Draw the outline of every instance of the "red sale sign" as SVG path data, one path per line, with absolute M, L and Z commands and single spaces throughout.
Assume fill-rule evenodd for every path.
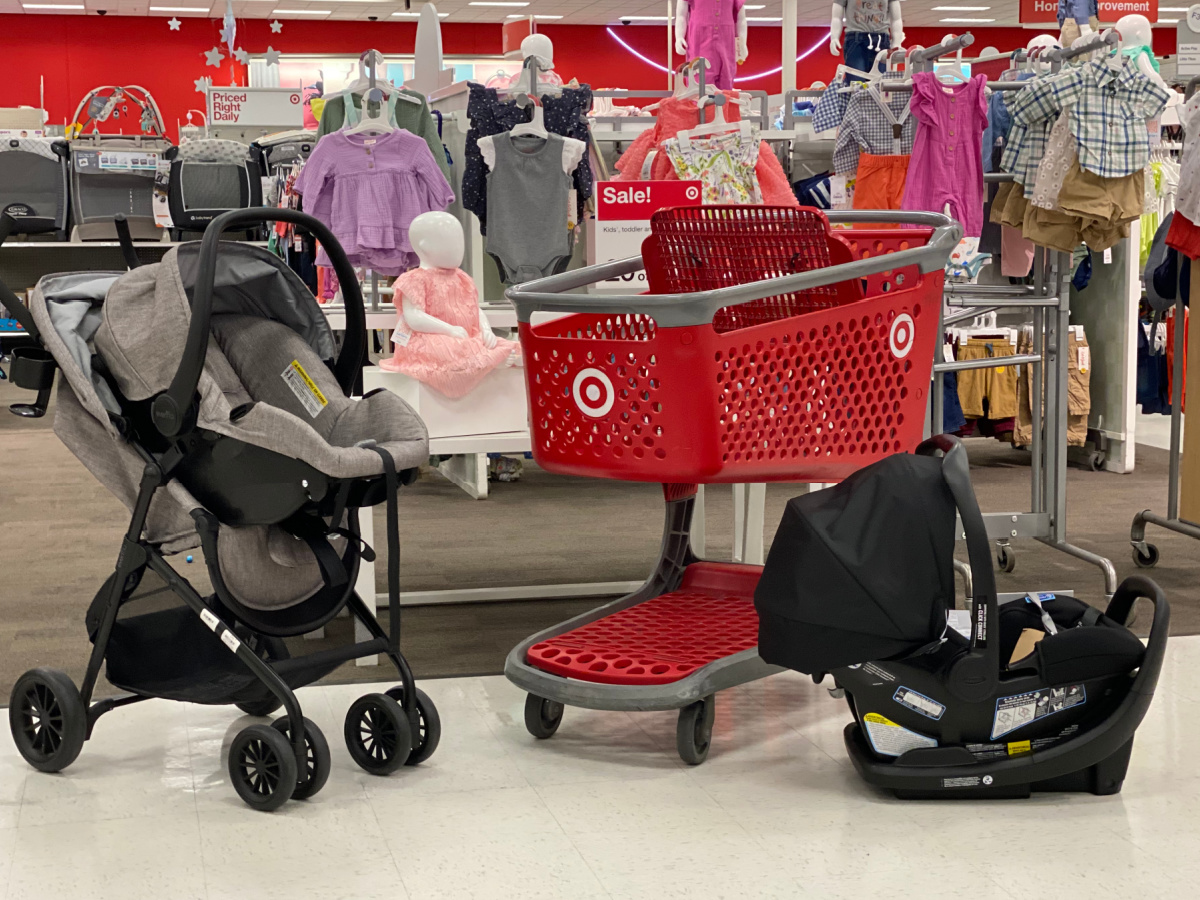
M 1159 8 L 1159 0 L 1098 0 L 1098 17 L 1101 22 L 1114 23 L 1125 15 L 1138 14 L 1144 16 L 1152 23 L 1157 21 Z M 1019 19 L 1021 23 L 1057 23 L 1058 0 L 1020 0 Z
M 668 181 L 622 182 L 601 181 L 597 187 L 597 221 L 617 221 L 648 220 L 655 211 L 666 207 L 701 206 L 701 183 L 697 181 Z

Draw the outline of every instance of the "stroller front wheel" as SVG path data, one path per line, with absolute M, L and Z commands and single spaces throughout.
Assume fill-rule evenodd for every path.
M 283 805 L 294 794 L 298 779 L 298 767 L 295 754 L 288 738 L 280 731 L 262 723 L 246 727 L 236 735 L 230 747 L 228 766 L 231 780 L 238 794 L 249 806 L 262 811 L 273 811 Z
M 352 704 L 346 715 L 344 730 L 346 745 L 354 761 L 369 774 L 389 775 L 404 765 L 413 749 L 413 741 L 411 725 L 401 706 L 393 697 L 379 692 L 362 696 Z
M 441 731 L 440 715 L 433 701 L 423 690 L 415 688 L 415 721 L 410 722 L 412 729 L 412 749 L 405 763 L 407 767 L 421 764 L 432 756 L 440 741 Z M 404 700 L 404 687 L 393 687 L 385 693 L 403 706 Z
M 39 668 L 27 672 L 18 679 L 10 696 L 9 715 L 11 732 L 18 750 L 29 764 L 42 772 L 57 772 L 66 768 L 78 757 L 87 735 L 87 712 L 78 689 L 66 674 L 55 669 Z
M 327 781 L 331 768 L 331 756 L 329 746 L 322 732 L 311 720 L 304 718 L 304 725 L 306 752 L 306 764 L 303 771 L 299 771 L 296 787 L 292 794 L 292 799 L 299 800 L 309 799 L 320 791 Z M 290 721 L 286 715 L 272 722 L 271 727 L 282 734 L 291 742 Z

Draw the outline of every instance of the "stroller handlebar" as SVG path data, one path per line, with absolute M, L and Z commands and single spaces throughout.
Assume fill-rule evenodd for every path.
M 720 309 L 786 293 L 797 292 L 864 277 L 916 264 L 922 274 L 943 270 L 962 235 L 961 225 L 941 213 L 880 210 L 827 211 L 826 215 L 830 223 L 899 224 L 933 227 L 934 231 L 926 245 L 883 255 L 779 277 L 705 291 L 668 294 L 606 294 L 586 295 L 565 293 L 608 279 L 631 275 L 645 268 L 640 256 L 613 261 L 512 286 L 504 294 L 515 306 L 519 321 L 529 323 L 534 312 L 649 314 L 662 328 L 707 324 Z
M 226 212 L 215 218 L 205 230 L 202 240 L 190 322 L 183 357 L 168 390 L 154 397 L 152 414 L 156 427 L 165 437 L 174 437 L 184 431 L 206 357 L 212 309 L 212 299 L 221 235 L 226 231 L 239 231 L 270 222 L 286 222 L 303 227 L 313 232 L 328 254 L 341 285 L 346 311 L 346 327 L 343 345 L 334 366 L 334 374 L 343 391 L 349 396 L 362 363 L 366 338 L 365 309 L 356 274 L 340 244 L 329 229 L 316 218 L 296 210 L 257 207 Z

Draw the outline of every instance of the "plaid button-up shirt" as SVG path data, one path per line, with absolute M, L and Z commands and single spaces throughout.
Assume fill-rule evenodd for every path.
M 1126 62 L 1116 70 L 1105 60 L 1098 60 L 1044 80 L 1021 92 L 1007 104 L 1015 126 L 1026 126 L 1026 138 L 1036 146 L 1040 136 L 1040 148 L 1031 162 L 1035 167 L 1043 155 L 1050 124 L 1067 107 L 1073 107 L 1072 133 L 1078 144 L 1080 166 L 1105 178 L 1125 177 L 1143 169 L 1148 163 L 1149 143 L 1145 120 L 1156 116 L 1165 108 L 1170 96 L 1167 90 L 1141 73 L 1133 63 Z M 1026 168 L 1028 179 L 1021 182 L 1032 187 L 1033 173 Z M 1015 169 L 1008 169 L 1021 181 L 1020 173 Z
M 917 129 L 917 118 L 909 113 L 911 93 L 903 91 L 881 92 L 882 99 L 887 104 L 893 118 L 900 121 L 900 137 L 894 138 L 893 122 L 865 87 L 853 93 L 839 129 L 833 159 L 834 173 L 853 173 L 857 170 L 860 151 L 876 155 L 908 155 L 912 153 Z M 904 76 L 902 72 L 888 72 L 881 77 L 886 80 L 903 80 Z

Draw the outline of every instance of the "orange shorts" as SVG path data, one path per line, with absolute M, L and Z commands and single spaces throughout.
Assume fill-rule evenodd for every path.
M 862 153 L 859 160 L 853 204 L 853 209 L 900 209 L 911 157 L 907 155 L 891 155 L 881 156 Z
M 1166 245 L 1181 252 L 1190 259 L 1200 258 L 1200 228 L 1176 210 L 1165 240 Z

